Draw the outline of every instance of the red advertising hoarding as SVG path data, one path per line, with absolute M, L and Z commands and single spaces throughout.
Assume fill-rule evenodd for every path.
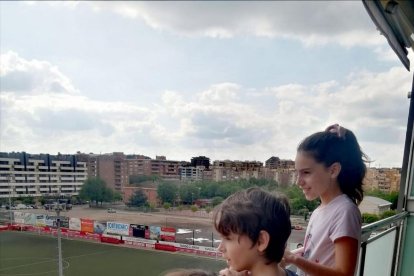
M 94 220 L 89 219 L 85 219 L 81 218 L 81 231 L 84 232 L 90 233 L 94 233 Z
M 176 229 L 171 227 L 161 227 L 161 230 L 160 235 L 161 241 L 165 241 L 174 242 L 176 241 Z

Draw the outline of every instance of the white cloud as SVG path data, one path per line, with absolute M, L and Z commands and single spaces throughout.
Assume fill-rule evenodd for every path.
M 188 36 L 202 36 L 222 38 L 228 38 L 239 36 L 277 37 L 298 40 L 309 46 L 336 43 L 342 46 L 349 47 L 357 45 L 369 46 L 376 45 L 383 45 L 387 42 L 375 29 L 374 25 L 371 21 L 361 2 L 351 1 L 320 2 L 316 1 L 192 1 L 154 1 L 96 2 L 92 1 L 81 3 L 90 6 L 94 12 L 104 12 L 109 11 L 134 20 L 140 20 L 152 28 Z M 71 9 L 77 5 L 70 5 Z
M 259 91 L 255 88 L 248 88 L 236 83 L 216 83 L 201 91 L 193 91 L 191 98 L 180 91 L 165 91 L 161 102 L 152 106 L 142 107 L 135 103 L 118 101 L 106 102 L 87 98 L 73 86 L 71 80 L 47 61 L 27 60 L 10 51 L 2 57 L 1 79 L 15 74 L 15 78 L 0 95 L 2 110 L 0 125 L 0 147 L 5 151 L 51 152 L 98 152 L 123 151 L 127 153 L 141 153 L 152 156 L 162 154 L 168 157 L 182 160 L 200 154 L 216 159 L 265 160 L 274 154 L 283 158 L 294 158 L 296 146 L 302 138 L 331 124 L 337 122 L 354 131 L 367 154 L 379 164 L 398 167 L 401 162 L 408 106 L 406 94 L 410 88 L 411 76 L 401 66 L 379 73 L 362 71 L 350 74 L 345 82 L 330 81 L 309 85 L 298 83 L 269 87 Z M 57 80 L 66 89 L 59 91 L 50 88 L 51 79 Z M 11 85 L 28 79 L 36 79 L 24 86 Z M 250 104 L 252 97 L 263 104 Z M 275 108 L 263 110 L 265 104 Z
M 7 51 L 9 52 L 0 55 L 0 71 L 1 91 L 4 92 L 10 91 L 23 93 L 27 92 L 31 94 L 58 93 L 67 93 L 76 94 L 80 92 L 74 87 L 70 80 L 59 70 L 57 66 L 53 66 L 49 62 L 36 60 L 26 60 L 22 58 L 16 53 L 12 51 Z

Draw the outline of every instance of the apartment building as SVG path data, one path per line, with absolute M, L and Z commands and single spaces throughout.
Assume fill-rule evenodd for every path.
M 197 157 L 193 157 L 191 158 L 191 162 L 182 162 L 182 163 L 179 169 L 180 180 L 183 181 L 193 181 L 212 180 L 213 175 L 213 171 L 211 170 L 210 159 L 207 157 L 203 156 L 199 156 Z
M 273 156 L 271 157 L 265 161 L 265 167 L 271 169 L 294 169 L 294 161 L 281 159 L 278 157 Z
M 398 192 L 400 184 L 401 176 L 401 168 L 368 168 L 366 176 L 364 180 L 364 186 L 365 190 L 379 190 L 386 193 L 393 192 Z
M 196 157 L 192 157 L 190 162 L 192 167 L 195 167 L 202 166 L 207 170 L 211 169 L 210 168 L 210 159 L 207 157 L 203 156 L 200 156 Z
M 263 174 L 263 163 L 258 161 L 241 161 L 235 160 L 237 161 L 225 160 L 217 160 L 213 162 L 212 169 L 212 180 L 217 181 L 234 180 L 243 179 L 258 178 L 262 178 Z
M 179 180 L 180 178 L 180 174 L 179 172 L 180 168 L 184 163 L 180 161 L 167 160 L 165 156 L 156 156 L 156 160 L 151 160 L 151 175 L 157 175 L 161 177 L 162 179 L 167 180 Z
M 6 153 L 2 152 L 0 155 L 0 198 L 14 197 L 38 197 L 52 195 L 72 196 L 78 194 L 83 184 L 87 177 L 87 166 L 86 162 L 78 161 L 75 155 L 69 155 L 29 154 L 24 152 L 20 153 Z
M 85 162 L 87 167 L 87 176 L 90 177 L 98 177 L 98 154 L 89 153 L 89 154 L 82 153 L 78 151 L 76 155 L 76 158 L 80 161 Z
M 195 167 L 191 166 L 182 166 L 179 168 L 180 174 L 180 180 L 183 181 L 199 181 L 203 180 L 204 173 L 205 167 L 203 166 L 199 166 Z
M 143 155 L 127 155 L 126 158 L 127 171 L 129 176 L 133 175 L 137 176 L 139 175 L 143 175 L 150 176 L 151 174 L 151 158 Z

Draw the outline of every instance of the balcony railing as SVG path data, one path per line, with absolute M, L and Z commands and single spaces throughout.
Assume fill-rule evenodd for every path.
M 401 258 L 401 237 L 404 231 L 407 218 L 409 214 L 405 211 L 394 216 L 373 223 L 362 227 L 361 249 L 359 263 L 358 275 L 370 275 L 381 276 L 400 275 L 398 270 Z

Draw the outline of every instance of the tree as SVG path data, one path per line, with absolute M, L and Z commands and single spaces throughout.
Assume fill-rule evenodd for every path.
M 165 210 L 169 210 L 171 207 L 171 203 L 167 202 L 166 201 L 163 205 L 163 207 Z
M 192 205 L 191 208 L 190 208 L 192 212 L 194 212 L 198 211 L 198 207 L 196 205 Z
M 159 184 L 157 191 L 158 195 L 158 197 L 161 201 L 163 203 L 167 202 L 172 203 L 175 201 L 177 193 L 177 187 L 173 184 L 166 182 L 162 182 L 164 183 Z
M 212 200 L 212 205 L 215 206 L 219 205 L 224 199 L 222 197 L 216 196 L 218 197 L 214 197 Z
M 122 201 L 123 198 L 122 197 L 121 193 L 117 191 L 114 191 L 113 194 L 113 201 Z
M 27 205 L 31 205 L 35 204 L 35 201 L 33 197 L 29 196 L 30 197 L 23 197 L 21 201 L 22 201 L 22 203 Z
M 109 202 L 113 201 L 114 196 L 114 192 L 109 188 L 107 187 L 105 182 L 102 179 L 98 178 L 88 178 L 84 183 L 80 192 L 79 195 L 83 200 L 88 200 L 92 202 L 95 202 L 96 206 L 100 203 L 105 202 Z
M 130 198 L 128 204 L 131 206 L 139 207 L 148 205 L 148 201 L 146 196 L 142 190 L 140 189 L 136 191 L 135 192 Z
M 193 204 L 193 203 L 196 199 L 200 198 L 200 189 L 202 189 L 198 187 L 194 184 L 187 184 L 185 185 L 184 185 L 179 188 L 179 192 L 180 198 L 183 203 L 187 203 Z

